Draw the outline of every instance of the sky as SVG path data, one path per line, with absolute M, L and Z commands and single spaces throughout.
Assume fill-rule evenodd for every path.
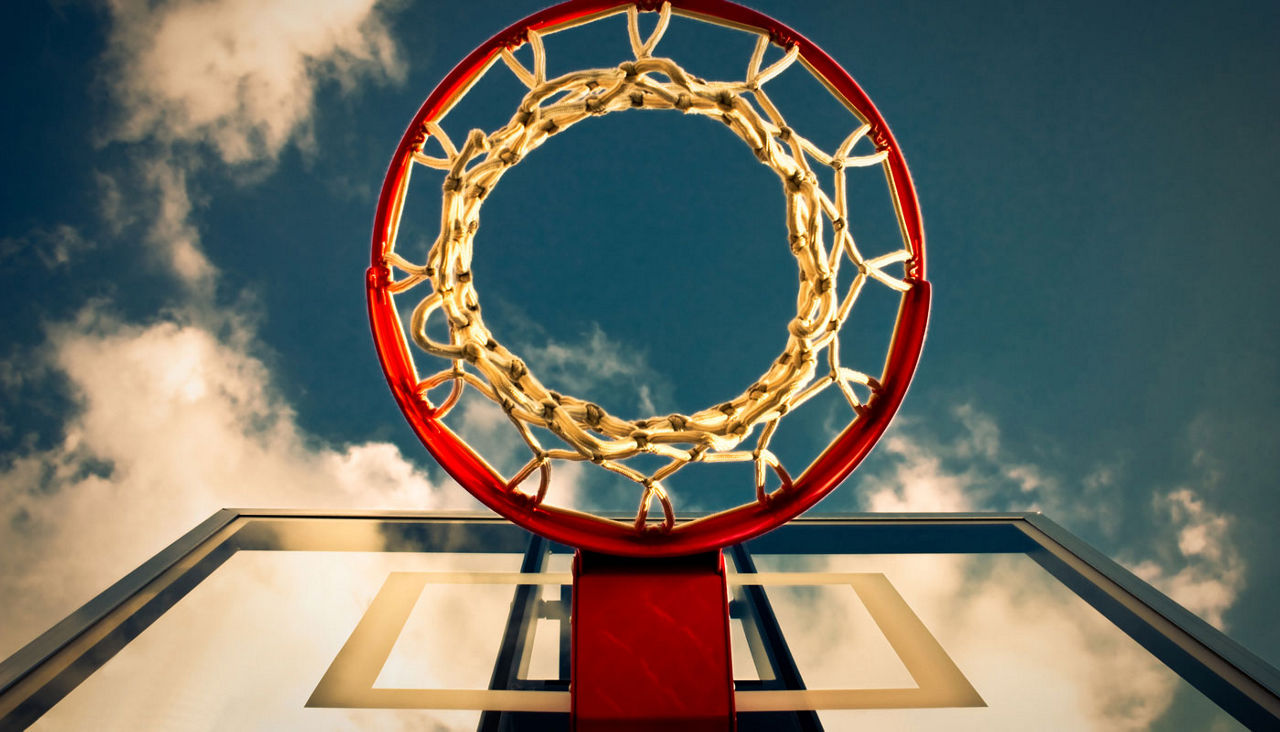
M 435 466 L 399 414 L 375 358 L 362 294 L 372 216 L 388 159 L 419 104 L 453 64 L 499 29 L 540 7 L 539 2 L 408 2 L 26 2 L 4 28 L 4 194 L 0 203 L 0 543 L 0 655 L 5 657 L 220 507 L 474 509 L 478 505 Z M 841 63 L 873 98 L 903 148 L 922 202 L 934 303 L 922 364 L 898 418 L 870 459 L 814 512 L 1039 510 L 1276 665 L 1280 658 L 1273 608 L 1280 600 L 1277 396 L 1277 215 L 1280 10 L 1273 3 L 1168 4 L 1152 9 L 1099 3 L 806 3 L 758 0 L 747 3 L 802 32 Z M 487 205 L 475 256 L 489 323 L 547 382 L 630 416 L 694 411 L 739 393 L 776 353 L 794 301 L 779 182 L 716 124 L 656 112 L 616 113 L 570 130 L 510 173 Z M 500 411 L 471 397 L 458 407 L 456 427 L 508 473 L 521 459 Z M 801 468 L 848 419 L 837 400 L 819 401 L 779 443 Z M 510 74 L 478 89 L 451 137 L 465 139 L 465 122 L 506 122 L 521 88 Z M 793 108 L 819 141 L 851 131 L 841 109 L 797 80 Z M 571 505 L 607 505 L 614 489 L 572 464 L 557 472 L 556 495 Z M 702 471 L 682 496 L 694 508 L 728 502 L 734 481 Z M 689 51 L 708 79 L 744 70 L 751 42 L 741 51 Z M 430 242 L 440 202 L 428 185 L 407 219 L 406 237 Z M 548 46 L 552 74 L 613 45 Z

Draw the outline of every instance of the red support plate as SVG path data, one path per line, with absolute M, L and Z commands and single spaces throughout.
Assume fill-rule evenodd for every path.
M 627 558 L 579 550 L 575 558 L 572 603 L 571 683 L 573 728 L 579 732 L 643 730 L 723 732 L 735 729 L 726 578 L 722 551 L 672 558 Z

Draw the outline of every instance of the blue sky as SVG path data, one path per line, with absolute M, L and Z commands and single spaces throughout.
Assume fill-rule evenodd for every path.
M 386 390 L 369 338 L 362 290 L 375 197 L 394 145 L 423 98 L 456 61 L 503 26 L 540 7 L 534 2 L 391 3 L 115 2 L 24 4 L 5 28 L 4 198 L 0 198 L 0 295 L 6 314 L 0 351 L 0 591 L 7 618 L 0 655 L 9 653 L 221 506 L 453 508 L 474 506 L 418 446 Z M 1097 3 L 794 3 L 748 3 L 801 31 L 844 65 L 874 99 L 907 154 L 924 212 L 935 301 L 923 363 L 897 422 L 871 459 L 818 510 L 1042 510 L 1274 663 L 1280 662 L 1273 608 L 1280 599 L 1277 427 L 1277 192 L 1280 11 L 1272 3 L 1170 4 L 1152 9 Z M 794 299 L 778 183 L 715 124 L 656 113 L 615 114 L 565 133 L 562 147 L 516 168 L 487 206 L 475 271 L 485 278 L 486 317 L 549 381 L 625 412 L 695 410 L 738 393 L 776 353 Z M 516 460 L 502 422 L 480 402 L 465 403 L 459 428 L 503 461 Z M 841 422 L 836 404 L 821 404 L 784 440 L 802 463 Z M 466 114 L 505 121 L 515 80 L 505 78 Z M 563 489 L 589 505 L 601 491 L 590 474 L 568 468 Z M 803 110 L 817 135 L 848 133 L 817 106 Z M 730 481 L 710 477 L 690 505 L 726 500 Z M 707 55 L 705 76 L 745 66 L 745 54 Z

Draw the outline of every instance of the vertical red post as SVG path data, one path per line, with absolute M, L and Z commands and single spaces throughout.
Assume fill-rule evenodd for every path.
M 572 601 L 571 682 L 573 727 L 578 732 L 642 730 L 731 732 L 735 727 L 727 594 L 724 561 L 721 550 L 675 558 L 627 558 L 579 550 L 575 556 Z

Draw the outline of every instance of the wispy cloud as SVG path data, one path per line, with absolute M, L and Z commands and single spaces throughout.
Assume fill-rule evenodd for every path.
M 586 399 L 600 400 L 606 409 L 617 410 L 619 416 L 625 419 L 646 417 L 673 410 L 672 397 L 673 388 L 670 379 L 653 368 L 644 349 L 611 337 L 596 323 L 592 323 L 576 340 L 555 339 L 549 336 L 545 328 L 508 306 L 506 315 L 519 323 L 520 338 L 510 345 L 548 387 Z
M 21 261 L 27 258 L 37 261 L 50 270 L 69 265 L 77 258 L 90 251 L 95 247 L 95 243 L 86 237 L 75 227 L 65 224 L 58 224 L 48 228 L 38 227 L 21 236 L 0 239 L 0 265 Z

